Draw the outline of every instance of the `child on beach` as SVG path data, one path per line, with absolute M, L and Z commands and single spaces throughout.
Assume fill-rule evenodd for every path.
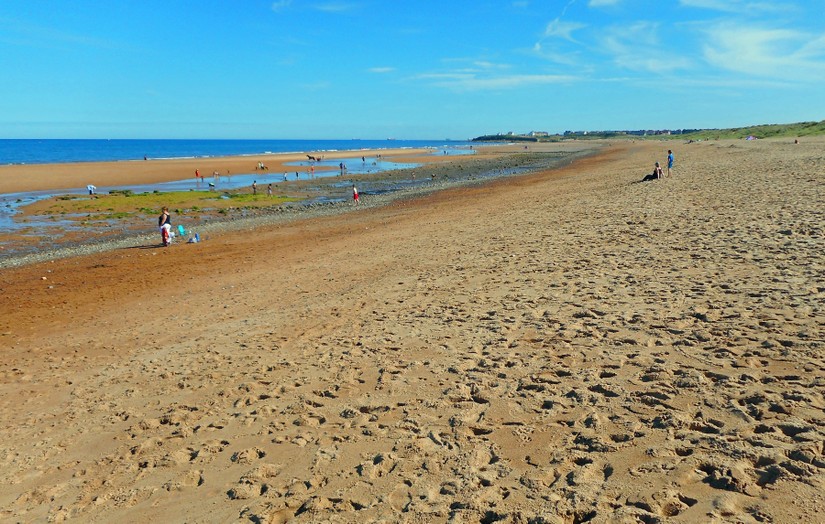
M 353 198 L 356 205 L 357 205 L 360 203 L 359 196 L 357 189 L 355 185 L 354 184 L 352 188 L 353 192 Z
M 674 156 L 671 149 L 668 150 L 667 163 L 667 176 L 670 177 L 671 175 L 671 171 L 673 167 L 674 160 Z

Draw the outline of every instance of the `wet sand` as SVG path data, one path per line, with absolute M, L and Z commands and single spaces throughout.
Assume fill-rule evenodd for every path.
M 173 222 L 202 236 L 212 231 L 249 227 L 249 221 L 270 223 L 346 211 L 352 197 L 352 185 L 358 185 L 363 206 L 382 205 L 392 200 L 458 185 L 477 183 L 486 179 L 543 169 L 562 164 L 602 147 L 598 142 L 571 142 L 556 144 L 535 144 L 531 147 L 499 145 L 478 147 L 473 154 L 444 154 L 430 150 L 398 150 L 387 155 L 385 151 L 351 151 L 342 154 L 362 154 L 367 159 L 350 158 L 350 169 L 342 173 L 326 164 L 337 165 L 340 157 L 316 165 L 315 174 L 310 173 L 310 162 L 296 160 L 302 155 L 279 155 L 280 162 L 297 161 L 301 166 L 285 166 L 293 170 L 286 176 L 271 169 L 250 174 L 237 173 L 203 180 L 190 179 L 125 186 L 110 177 L 93 197 L 85 194 L 85 189 L 57 190 L 0 195 L 0 269 L 32 262 L 117 248 L 151 245 L 157 241 L 156 218 L 164 204 L 173 210 Z M 104 172 L 120 172 L 123 180 L 139 181 L 144 174 L 141 161 L 89 165 Z M 228 163 L 248 161 L 236 156 L 217 160 Z M 176 176 L 176 168 L 161 171 L 165 179 Z M 79 169 L 74 164 L 53 166 L 56 173 L 66 168 Z M 110 193 L 111 189 L 132 191 L 132 196 Z M 253 196 L 252 183 L 258 181 L 258 194 Z M 274 199 L 266 194 L 267 186 L 272 187 Z M 55 178 L 46 178 L 54 185 Z
M 162 249 L 147 246 L 0 270 L 0 348 L 0 439 L 1 517 L 17 521 L 320 522 L 816 522 L 825 510 L 825 260 L 825 161 L 822 138 L 798 143 L 777 140 L 697 143 L 620 142 L 564 168 L 397 201 L 386 206 L 218 235 L 208 243 Z M 662 181 L 637 183 L 671 147 L 677 155 L 675 175 Z
M 238 174 L 255 174 L 259 162 L 264 164 L 268 169 L 261 174 L 279 175 L 298 171 L 305 174 L 308 166 L 287 165 L 296 162 L 307 162 L 307 155 L 329 159 L 336 158 L 359 160 L 363 156 L 372 158 L 380 154 L 384 159 L 402 163 L 438 163 L 455 161 L 458 157 L 451 155 L 441 155 L 438 151 L 430 149 L 384 149 L 380 150 L 356 150 L 329 152 L 310 152 L 202 158 L 168 159 L 150 159 L 145 161 L 89 162 L 50 164 L 0 165 L 0 194 L 52 190 L 84 188 L 90 184 L 100 187 L 126 185 L 140 185 L 191 179 L 195 180 L 196 169 L 204 178 L 210 178 L 216 170 L 222 177 Z M 476 147 L 476 158 L 480 158 L 524 151 L 524 147 L 516 145 L 489 145 Z M 533 151 L 577 151 L 588 145 L 573 141 L 559 144 L 532 144 L 528 147 Z
M 272 154 L 183 159 L 152 159 L 144 161 L 102 162 L 87 162 L 52 164 L 0 165 L 0 194 L 32 191 L 83 188 L 90 184 L 100 187 L 120 185 L 133 185 L 194 179 L 196 170 L 205 178 L 210 178 L 215 170 L 223 176 L 242 173 L 254 173 L 260 161 L 268 168 L 267 172 L 276 174 L 296 171 L 296 167 L 285 165 L 294 162 L 307 161 L 307 154 L 338 158 L 358 158 L 379 153 L 386 157 L 418 157 L 428 154 L 429 150 L 389 149 L 385 150 L 326 152 L 318 153 Z

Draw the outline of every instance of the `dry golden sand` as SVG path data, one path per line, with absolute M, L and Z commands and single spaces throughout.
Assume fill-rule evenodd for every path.
M 825 250 L 825 140 L 804 140 L 797 146 L 788 141 L 681 143 L 620 143 L 566 168 L 337 216 L 218 237 L 198 245 L 124 250 L 1 271 L 0 368 L 0 482 L 0 515 L 5 521 L 205 522 L 816 522 L 825 514 Z M 635 183 L 675 146 L 676 176 L 657 182 Z

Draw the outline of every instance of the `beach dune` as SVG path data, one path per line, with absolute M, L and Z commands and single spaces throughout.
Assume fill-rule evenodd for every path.
M 563 168 L 444 191 L 379 207 L 214 236 L 209 242 L 163 249 L 146 246 L 35 264 L 0 271 L 0 421 L 1 517 L 8 521 L 320 522 L 816 522 L 825 511 L 825 260 L 823 139 L 704 142 L 616 142 Z M 671 148 L 677 156 L 672 178 L 638 183 Z

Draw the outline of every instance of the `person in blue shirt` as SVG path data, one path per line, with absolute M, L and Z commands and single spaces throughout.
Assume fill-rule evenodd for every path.
M 671 176 L 671 171 L 673 167 L 674 160 L 674 156 L 671 149 L 668 150 L 667 163 L 667 176 Z

